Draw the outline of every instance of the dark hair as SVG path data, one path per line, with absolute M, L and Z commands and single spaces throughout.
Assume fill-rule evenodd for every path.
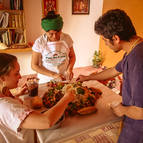
M 115 35 L 118 35 L 121 40 L 129 41 L 131 37 L 132 38 L 135 34 L 136 36 L 136 31 L 132 23 L 130 18 L 129 17 L 123 10 L 117 9 L 113 9 L 108 11 L 100 17 L 99 18 L 95 23 L 95 32 L 100 35 L 104 36 L 106 38 L 112 41 L 112 37 Z
M 0 76 L 5 75 L 6 75 L 10 72 L 13 67 L 14 69 L 14 62 L 17 61 L 17 57 L 16 56 L 5 53 L 0 53 Z
M 54 12 L 56 11 L 49 11 L 45 17 L 43 18 L 42 19 L 42 20 L 47 19 L 54 19 L 58 17 L 59 15 Z

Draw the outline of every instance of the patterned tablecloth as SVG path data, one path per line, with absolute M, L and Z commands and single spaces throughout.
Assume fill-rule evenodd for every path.
M 94 127 L 85 131 L 79 133 L 75 135 L 57 142 L 55 143 L 115 143 L 117 142 L 120 130 L 120 121 L 112 121 L 114 122 L 104 124 L 100 126 L 96 127 Z
M 98 141 L 100 137 L 101 138 L 105 138 L 103 139 L 108 141 L 107 142 L 108 143 L 114 143 L 117 139 L 118 134 L 115 132 L 118 132 L 119 127 L 119 118 L 113 114 L 109 104 L 113 102 L 121 102 L 121 96 L 120 96 L 107 87 L 97 81 L 89 81 L 84 83 L 84 85 L 86 85 L 89 87 L 93 87 L 101 89 L 103 93 L 101 99 L 100 97 L 98 101 L 96 104 L 97 109 L 98 109 L 97 113 L 95 113 L 88 115 L 81 116 L 79 115 L 71 117 L 66 117 L 65 121 L 62 123 L 61 127 L 56 129 L 38 130 L 36 131 L 39 139 L 40 143 L 58 143 L 56 142 L 62 143 L 60 142 L 67 143 L 91 143 L 93 142 L 98 143 L 98 142 L 102 143 L 102 142 Z M 44 93 L 44 88 L 39 88 L 39 91 L 40 95 Z M 112 133 L 113 131 L 113 139 L 111 140 L 112 136 L 110 139 L 108 138 Z M 107 125 L 105 127 L 101 126 L 103 125 Z

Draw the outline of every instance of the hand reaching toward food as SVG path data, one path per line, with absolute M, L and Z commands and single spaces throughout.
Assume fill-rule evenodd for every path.
M 87 81 L 88 80 L 88 76 L 83 75 L 79 75 L 76 80 L 77 81 Z
M 72 102 L 74 100 L 76 96 L 76 92 L 74 88 L 73 90 L 73 87 L 69 85 L 69 86 L 66 87 L 64 92 L 65 92 L 64 96 L 67 96 Z
M 56 74 L 55 79 L 54 77 L 54 81 L 57 81 L 58 82 L 66 80 L 65 76 L 62 74 Z
M 65 73 L 65 77 L 67 81 L 68 81 L 72 80 L 73 76 L 73 72 L 71 70 L 67 70 Z

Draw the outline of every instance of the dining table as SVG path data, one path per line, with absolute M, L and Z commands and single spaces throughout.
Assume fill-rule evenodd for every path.
M 122 100 L 121 96 L 112 91 L 112 90 L 96 80 L 89 80 L 91 81 L 86 81 L 82 84 L 83 86 L 92 87 L 99 89 L 102 91 L 102 94 L 100 98 L 96 101 L 95 105 L 97 109 L 97 112 L 85 115 L 79 115 L 79 114 L 72 116 L 65 116 L 64 120 L 62 122 L 59 127 L 55 128 L 51 128 L 42 130 L 37 129 L 36 131 L 37 137 L 40 143 L 55 143 L 62 142 L 62 140 L 79 133 L 91 129 L 89 128 L 97 127 L 97 128 L 106 123 L 113 122 L 119 120 L 119 121 L 123 119 L 119 117 L 118 117 L 113 113 L 111 108 L 110 105 L 114 103 L 115 104 L 122 102 Z M 39 85 L 38 96 L 42 97 L 47 90 L 47 86 L 45 85 Z

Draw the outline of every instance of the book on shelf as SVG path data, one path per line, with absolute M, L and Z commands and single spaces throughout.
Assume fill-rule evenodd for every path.
M 13 41 L 14 41 L 15 44 L 17 44 L 20 43 L 18 44 L 24 43 L 24 36 L 22 32 L 15 32 Z
M 16 0 L 16 10 L 19 10 L 20 9 L 19 2 L 21 0 Z
M 4 18 L 4 15 L 2 11 L 0 11 L 0 27 L 2 27 L 2 23 Z
M 23 19 L 22 15 L 18 14 L 13 14 L 9 16 L 9 20 L 8 23 L 9 27 L 18 28 L 22 28 L 23 26 Z
M 11 15 L 11 21 L 13 29 L 15 26 L 16 28 L 15 16 L 16 15 Z
M 24 43 L 24 35 L 22 34 L 20 34 L 19 41 L 19 43 Z
M 23 10 L 23 0 L 20 0 L 20 10 Z
M 12 44 L 14 44 L 15 38 L 15 30 L 10 30 L 11 43 Z
M 23 16 L 22 15 L 18 15 L 18 17 L 19 27 L 23 27 Z
M 10 0 L 10 9 L 13 10 L 14 10 L 14 0 Z
M 10 9 L 15 10 L 23 10 L 23 0 L 10 0 Z
M 8 27 L 12 27 L 12 15 L 9 15 L 8 26 Z
M 8 31 L 6 31 L 1 35 L 2 39 L 2 43 L 3 43 L 8 46 L 11 44 L 10 41 L 10 39 Z
M 14 15 L 15 17 L 15 27 L 18 28 L 19 26 L 19 16 L 18 15 Z
M 15 33 L 15 39 L 14 43 L 18 43 L 19 39 L 19 33 Z
M 6 45 L 10 46 L 8 45 L 10 45 L 10 40 L 9 33 L 10 32 L 6 31 Z
M 6 28 L 8 25 L 9 15 L 10 14 L 6 12 L 2 12 L 0 16 L 0 25 L 2 28 Z

